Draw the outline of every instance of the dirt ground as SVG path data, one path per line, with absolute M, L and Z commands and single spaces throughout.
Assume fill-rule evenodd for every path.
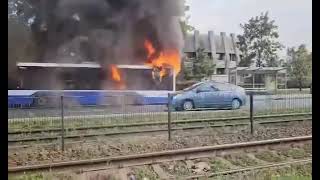
M 35 173 L 13 176 L 9 176 L 9 179 L 21 180 L 34 179 L 40 180 L 44 179 L 48 180 L 55 179 L 82 180 L 145 180 L 168 179 L 186 179 L 186 177 L 195 176 L 205 176 L 203 177 L 193 179 L 249 179 L 272 179 L 282 177 L 289 179 L 311 179 L 312 171 L 312 162 L 301 164 L 298 163 L 274 168 L 269 168 L 232 174 L 230 175 L 219 175 L 208 177 L 214 173 L 218 173 L 227 171 L 266 165 L 277 163 L 290 162 L 300 160 L 310 159 L 312 156 L 312 143 L 308 143 L 295 148 L 289 147 L 280 149 L 268 150 L 250 153 L 237 152 L 223 156 L 221 155 L 207 158 L 203 158 L 192 160 L 183 160 L 166 162 L 149 165 L 143 165 L 131 167 L 93 171 L 88 171 L 80 173 L 71 172 L 61 172 L 55 173 L 51 172 Z
M 107 137 L 100 137 L 94 141 L 70 144 L 66 146 L 66 149 L 63 153 L 58 146 L 54 147 L 46 147 L 35 145 L 27 148 L 19 149 L 9 149 L 8 156 L 8 166 L 12 167 L 15 166 L 29 165 L 43 163 L 49 163 L 63 161 L 87 159 L 123 155 L 134 154 L 167 150 L 213 145 L 260 140 L 298 136 L 312 135 L 312 122 L 300 122 L 298 123 L 291 123 L 279 126 L 255 127 L 255 132 L 252 136 L 247 128 L 230 128 L 200 129 L 189 131 L 175 131 L 172 135 L 172 141 L 168 141 L 168 137 L 167 133 L 161 133 L 135 136 Z

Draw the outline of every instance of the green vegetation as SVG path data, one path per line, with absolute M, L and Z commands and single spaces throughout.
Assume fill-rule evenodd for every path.
M 243 57 L 238 66 L 242 66 L 249 67 L 254 61 L 257 67 L 264 67 L 262 66 L 274 67 L 278 65 L 278 58 L 277 51 L 282 49 L 282 45 L 278 41 L 279 36 L 278 31 L 278 26 L 276 25 L 274 20 L 270 20 L 269 16 L 267 11 L 259 16 L 253 17 L 249 21 L 249 22 L 244 24 L 240 24 L 240 26 L 243 30 L 243 34 L 238 36 L 240 43 L 240 50 L 243 54 Z
M 287 66 L 290 77 L 298 83 L 299 90 L 302 91 L 303 85 L 307 82 L 310 84 L 312 80 L 312 53 L 309 53 L 305 45 L 303 45 L 303 44 L 299 46 L 297 50 L 293 47 L 294 48 L 288 48 L 287 52 L 287 56 L 288 58 L 286 64 L 285 62 L 285 66 L 286 68 Z
M 247 156 L 242 154 L 243 155 L 229 155 L 225 156 L 225 159 L 232 163 L 232 164 L 236 166 L 245 167 L 254 166 L 258 164 L 258 162 L 254 159 L 251 158 Z
M 138 179 L 136 180 L 142 180 L 146 179 L 151 180 L 155 180 L 159 179 L 159 178 L 156 173 L 152 170 L 151 166 L 144 166 L 143 168 L 139 168 L 138 170 L 138 168 L 134 169 L 135 174 L 134 172 L 136 178 Z
M 176 175 L 178 177 L 187 176 L 191 174 L 191 171 L 190 171 L 185 163 L 181 161 L 177 161 L 175 162 L 174 163 L 174 164 L 171 163 L 163 165 L 162 168 L 166 170 L 166 171 L 170 173 L 168 174 Z
M 184 78 L 187 80 L 194 80 L 201 81 L 203 78 L 211 76 L 213 74 L 215 65 L 214 65 L 212 60 L 207 54 L 205 51 L 205 49 L 198 49 L 197 48 L 196 57 L 193 61 L 192 59 L 191 67 L 185 66 L 184 67 Z
M 209 179 L 220 180 L 232 180 L 245 179 L 252 180 L 250 179 L 261 180 L 311 180 L 312 178 L 312 168 L 311 164 L 304 164 L 300 165 L 295 165 L 280 167 L 276 168 L 259 170 L 247 172 L 238 173 L 230 175 L 219 176 L 215 176 L 210 178 Z M 204 179 L 208 179 L 208 178 L 202 178 Z
M 30 173 L 18 176 L 9 176 L 8 180 L 49 180 L 60 179 L 67 180 L 71 180 L 75 179 L 70 175 L 69 174 L 55 173 L 47 172 L 45 173 Z
M 275 153 L 269 151 L 265 151 L 265 152 L 258 153 L 254 156 L 257 158 L 267 162 L 281 162 L 287 159 L 285 158 L 287 157 L 279 155 Z
M 44 176 L 41 174 L 24 174 L 26 175 L 18 176 L 9 176 L 8 179 L 11 180 L 45 180 Z
M 294 149 L 285 150 L 287 151 L 283 151 L 279 154 L 289 157 L 290 157 L 294 159 L 301 159 L 306 157 L 310 157 L 310 155 L 309 154 L 304 151 L 306 150 L 299 148 L 292 148 Z
M 210 161 L 210 165 L 212 173 L 213 172 L 220 172 L 225 170 L 229 170 L 230 169 L 229 165 L 224 162 L 223 161 L 218 159 L 213 159 L 215 160 Z

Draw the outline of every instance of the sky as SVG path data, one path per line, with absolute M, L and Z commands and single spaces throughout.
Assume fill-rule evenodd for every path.
M 279 35 L 279 41 L 286 47 L 298 46 L 301 44 L 306 44 L 307 48 L 312 52 L 312 0 L 187 0 L 187 3 L 190 7 L 190 11 L 186 14 L 190 16 L 190 24 L 202 33 L 206 33 L 210 30 L 212 30 L 216 33 L 225 32 L 228 34 L 232 33 L 241 34 L 242 31 L 239 25 L 247 22 L 250 18 L 261 14 L 261 12 L 269 11 L 269 17 L 275 20 L 275 24 L 278 25 Z M 282 57 L 285 53 L 284 49 L 280 54 Z

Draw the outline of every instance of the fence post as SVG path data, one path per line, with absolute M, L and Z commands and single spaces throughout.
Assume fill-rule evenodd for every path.
M 253 135 L 254 130 L 253 129 L 253 93 L 250 93 L 250 126 L 251 134 Z
M 170 93 L 168 93 L 168 140 L 171 141 L 171 103 L 172 105 L 171 97 L 172 97 Z
M 60 104 L 61 110 L 61 148 L 63 152 L 64 150 L 64 98 L 62 94 L 61 99 L 61 106 Z

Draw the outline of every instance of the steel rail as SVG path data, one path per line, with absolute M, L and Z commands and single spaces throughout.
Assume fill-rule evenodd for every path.
M 79 169 L 79 166 L 89 166 L 91 167 L 95 165 L 106 165 L 112 166 L 113 164 L 118 166 L 113 167 L 121 167 L 132 166 L 135 164 L 151 164 L 168 161 L 177 160 L 196 159 L 202 157 L 209 157 L 213 155 L 213 153 L 226 152 L 234 150 L 241 150 L 249 148 L 253 148 L 269 146 L 281 146 L 292 143 L 300 143 L 310 141 L 312 140 L 312 136 L 299 136 L 301 137 L 296 137 L 255 141 L 239 143 L 231 144 L 227 144 L 212 146 L 208 146 L 189 148 L 148 153 L 131 155 L 109 157 L 105 158 L 101 158 L 84 160 L 57 162 L 53 163 L 32 165 L 13 167 L 8 167 L 8 173 L 14 173 L 30 171 L 45 170 L 52 170 L 62 168 L 71 168 L 73 167 Z
M 90 134 L 74 135 L 67 135 L 63 138 L 67 139 L 84 138 L 103 136 L 111 136 L 122 135 L 135 134 L 152 133 L 161 132 L 165 132 L 169 129 L 165 128 L 160 128 L 158 129 L 143 130 L 131 131 L 118 132 L 104 133 L 94 133 Z M 179 127 L 171 128 L 172 131 L 190 130 L 195 129 L 216 128 L 220 127 L 239 126 L 246 126 L 251 124 L 248 122 L 240 122 L 238 123 L 214 124 L 214 125 L 193 126 L 185 127 Z M 60 136 L 50 136 L 46 137 L 34 137 L 15 139 L 8 139 L 8 143 L 26 142 L 37 141 L 54 140 L 58 140 L 62 137 Z M 264 121 L 256 121 L 255 124 L 267 124 L 284 123 L 300 121 L 308 121 L 313 119 L 311 118 L 303 118 L 301 119 L 282 120 Z
M 81 127 L 69 128 L 65 128 L 65 131 L 72 130 L 84 130 L 99 129 L 116 128 L 129 127 L 150 126 L 161 125 L 165 125 L 168 123 L 164 121 L 162 122 L 152 122 L 144 123 L 146 122 L 140 123 L 120 124 L 107 125 L 95 126 Z M 246 116 L 242 116 L 244 117 L 237 117 L 217 118 L 208 118 L 202 119 L 184 120 L 180 120 L 172 121 L 172 124 L 196 123 L 201 122 L 215 122 L 233 120 L 246 120 L 250 118 Z M 50 129 L 43 129 L 23 130 L 14 130 L 8 131 L 8 134 L 14 134 L 33 133 L 37 133 L 61 131 L 61 128 L 52 128 Z M 312 115 L 312 113 L 293 113 L 289 114 L 270 115 L 266 115 L 254 116 L 255 119 L 259 119 L 276 118 L 280 117 L 301 116 L 305 116 Z

